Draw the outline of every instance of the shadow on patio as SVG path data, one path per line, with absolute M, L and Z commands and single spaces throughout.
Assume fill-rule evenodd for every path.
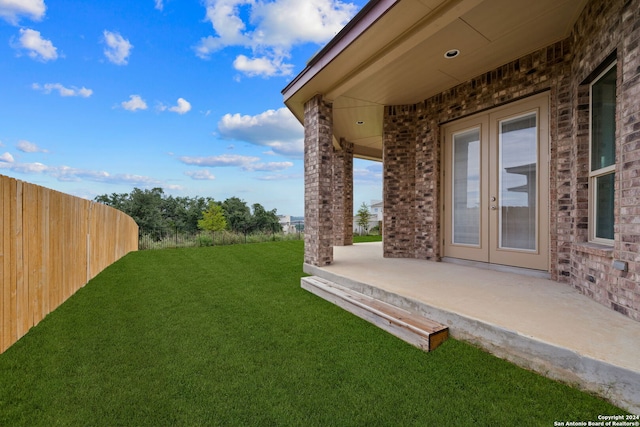
M 632 320 L 595 302 L 567 285 L 540 278 L 483 269 L 443 262 L 439 263 L 412 259 L 391 259 L 382 257 L 382 243 L 359 243 L 352 246 L 334 247 L 334 264 L 321 268 L 305 265 L 305 272 L 421 315 L 448 326 L 452 337 L 471 342 L 498 356 L 552 378 L 558 379 L 596 393 L 635 413 L 640 413 L 640 323 Z

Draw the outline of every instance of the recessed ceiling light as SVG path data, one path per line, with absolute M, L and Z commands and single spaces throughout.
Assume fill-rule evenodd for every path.
M 355 123 L 358 125 L 362 125 L 366 122 L 360 120 Z
M 444 57 L 447 59 L 452 59 L 456 57 L 460 54 L 460 51 L 457 49 L 453 49 L 449 50 L 444 53 Z

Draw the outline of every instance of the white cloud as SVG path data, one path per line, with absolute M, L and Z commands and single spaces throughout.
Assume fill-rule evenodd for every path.
M 0 162 L 9 163 L 13 163 L 14 161 L 14 157 L 8 152 L 6 152 L 1 155 L 0 156 Z
M 369 161 L 365 161 L 359 160 L 358 163 L 354 163 L 353 178 L 355 182 L 363 184 L 369 184 L 373 183 L 378 184 L 382 184 L 383 178 L 383 172 L 382 163 L 375 162 L 366 166 L 362 165 L 368 163 L 372 163 Z
M 211 54 L 228 46 L 240 46 L 251 50 L 253 58 L 240 54 L 233 63 L 236 69 L 250 76 L 263 75 L 263 76 L 288 75 L 292 74 L 293 66 L 284 61 L 290 57 L 290 50 L 294 45 L 308 43 L 324 43 L 338 33 L 355 13 L 357 9 L 356 5 L 338 0 L 276 0 L 272 1 L 262 0 L 205 0 L 206 20 L 210 21 L 217 36 L 203 37 L 195 48 L 196 54 L 203 59 L 209 58 Z
M 47 166 L 38 162 L 33 163 L 14 163 L 8 166 L 9 169 L 15 172 L 27 174 L 36 174 L 45 172 L 48 168 Z
M 17 173 L 28 174 L 44 174 L 52 177 L 64 182 L 77 182 L 84 181 L 97 182 L 111 184 L 124 184 L 132 186 L 147 187 L 163 187 L 176 190 L 181 190 L 182 186 L 172 185 L 167 185 L 162 181 L 151 177 L 134 174 L 110 174 L 109 172 L 75 168 L 67 166 L 48 166 L 42 163 L 37 162 L 29 163 L 17 163 L 10 160 L 14 158 L 8 153 L 0 156 L 0 169 L 7 169 Z
M 123 38 L 119 33 L 104 30 L 103 34 L 105 43 L 107 47 L 104 49 L 104 53 L 108 60 L 113 63 L 119 65 L 126 65 L 133 46 L 128 40 Z
M 202 157 L 195 157 L 183 156 L 178 159 L 185 164 L 206 167 L 243 167 L 252 163 L 258 162 L 260 158 L 252 156 L 232 155 L 224 154 L 225 155 Z
M 276 171 L 287 169 L 293 166 L 293 162 L 272 162 L 262 163 L 258 157 L 250 156 L 224 154 L 219 156 L 197 157 L 183 156 L 178 159 L 183 163 L 189 165 L 205 167 L 239 167 L 244 170 L 253 172 Z M 194 172 L 186 172 L 186 174 L 193 177 Z M 204 179 L 202 178 L 193 178 L 196 179 Z
M 162 184 L 161 187 L 166 190 L 179 191 L 185 191 L 186 189 L 184 186 L 176 184 Z
M 245 165 L 242 169 L 249 171 L 278 171 L 282 170 L 287 169 L 293 166 L 293 162 L 270 162 L 266 163 L 254 163 Z
M 162 11 L 164 6 L 163 4 L 163 0 L 155 0 L 155 9 Z
M 33 20 L 39 21 L 45 16 L 46 6 L 43 0 L 0 0 L 0 17 L 1 17 L 11 24 L 16 25 L 18 22 L 20 16 L 26 16 Z
M 16 148 L 21 151 L 27 153 L 34 153 L 39 152 L 46 153 L 49 151 L 48 150 L 38 147 L 37 144 L 30 142 L 26 140 L 21 140 L 16 144 Z
M 202 39 L 200 45 L 196 47 L 196 51 L 199 57 L 205 58 L 212 53 L 227 46 L 248 46 L 252 43 L 249 36 L 243 33 L 246 28 L 245 23 L 240 16 L 240 7 L 251 3 L 252 0 L 205 0 L 206 16 L 206 20 L 211 22 L 216 33 L 217 37 L 210 36 Z
M 190 177 L 195 180 L 215 180 L 215 176 L 208 170 L 204 169 L 206 170 L 192 171 L 186 171 L 184 174 Z
M 55 177 L 60 181 L 76 182 L 85 179 L 91 181 L 96 181 L 101 182 L 110 177 L 109 174 L 103 171 L 96 171 L 86 170 L 64 166 L 65 165 L 57 167 L 49 167 L 47 170 L 48 174 Z
M 272 175 L 267 175 L 259 177 L 256 179 L 263 181 L 274 181 L 295 180 L 300 180 L 304 178 L 304 176 L 300 174 L 274 174 Z
M 148 107 L 145 101 L 138 95 L 130 95 L 129 101 L 122 101 L 121 106 L 126 110 L 131 111 L 142 110 L 146 110 Z
M 234 68 L 250 77 L 259 76 L 267 77 L 281 75 L 285 76 L 291 74 L 293 69 L 293 64 L 284 64 L 282 58 L 270 58 L 265 56 L 257 58 L 249 58 L 244 55 L 240 55 L 234 60 L 233 64 Z
M 177 103 L 177 105 L 169 108 L 168 110 L 182 115 L 190 111 L 191 109 L 191 104 L 183 98 L 178 98 Z
M 259 43 L 270 45 L 288 47 L 295 44 L 309 42 L 322 43 L 328 40 L 338 33 L 357 11 L 357 6 L 351 3 L 347 3 L 337 0 L 309 0 L 305 1 L 293 0 L 277 0 L 272 2 L 262 1 L 257 1 L 252 18 L 260 22 L 256 38 Z
M 57 49 L 50 40 L 43 39 L 40 32 L 35 30 L 22 28 L 20 31 L 20 38 L 17 47 L 27 50 L 27 55 L 33 59 L 39 60 L 44 62 L 57 59 L 58 57 Z
M 33 83 L 32 88 L 35 90 L 39 90 L 46 94 L 49 94 L 53 91 L 58 91 L 59 95 L 65 97 L 89 97 L 92 95 L 93 91 L 84 87 L 80 88 L 73 86 L 68 88 L 59 83 L 48 83 L 41 86 L 37 83 Z
M 225 114 L 218 124 L 218 131 L 224 138 L 243 141 L 256 145 L 268 147 L 275 153 L 294 157 L 301 157 L 304 149 L 304 133 L 303 128 L 298 121 L 288 109 L 283 108 L 276 110 L 268 110 L 255 116 L 235 114 Z

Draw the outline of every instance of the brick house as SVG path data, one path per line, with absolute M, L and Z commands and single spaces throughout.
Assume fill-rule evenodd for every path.
M 633 319 L 640 320 L 640 0 L 373 0 L 331 41 L 283 91 L 285 103 L 305 126 L 305 263 L 321 267 L 333 262 L 333 245 L 350 245 L 353 216 L 353 157 L 382 161 L 384 210 L 383 256 L 494 265 L 545 275 L 554 281 L 569 284 L 593 299 Z

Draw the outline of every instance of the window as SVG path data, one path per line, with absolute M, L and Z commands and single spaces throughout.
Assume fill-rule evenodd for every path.
M 615 62 L 594 80 L 590 88 L 590 172 L 589 176 L 590 206 L 590 240 L 598 243 L 613 244 L 614 234 L 614 193 L 615 171 L 616 73 Z

